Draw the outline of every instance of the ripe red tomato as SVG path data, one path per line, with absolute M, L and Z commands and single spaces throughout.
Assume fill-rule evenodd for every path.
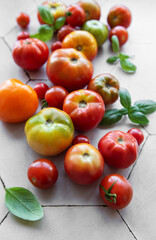
M 58 176 L 58 171 L 55 165 L 50 160 L 46 159 L 37 159 L 29 166 L 27 174 L 28 178 L 32 184 L 36 187 L 43 189 L 45 189 L 49 188 L 54 185 L 57 180 Z
M 112 7 L 109 12 L 107 16 L 107 21 L 110 27 L 113 28 L 116 26 L 122 26 L 126 28 L 128 28 L 131 23 L 131 20 L 132 18 L 130 10 L 125 6 L 121 5 L 116 5 Z
M 24 31 L 19 33 L 18 32 L 17 39 L 18 40 L 20 40 L 30 38 L 30 36 L 28 32 Z
M 127 42 L 128 38 L 128 32 L 126 28 L 122 26 L 117 26 L 113 28 L 112 28 L 109 33 L 109 39 L 111 42 L 111 38 L 114 34 L 115 35 L 118 37 L 120 47 L 121 46 L 123 45 Z
M 54 107 L 60 109 L 62 109 L 63 102 L 65 98 L 68 94 L 68 91 L 64 88 L 60 86 L 54 86 L 52 87 L 48 90 L 47 91 L 45 94 L 45 99 L 47 102 L 49 107 Z
M 18 25 L 22 27 L 22 28 L 26 28 L 28 25 L 30 21 L 30 18 L 28 14 L 23 12 L 22 12 L 17 16 L 16 20 Z
M 45 94 L 46 92 L 49 88 L 47 84 L 43 83 L 37 83 L 34 87 L 35 92 L 36 92 L 39 99 L 42 100 L 45 98 Z
M 75 137 L 72 142 L 72 146 L 73 145 L 80 143 L 90 143 L 90 142 L 87 136 L 83 135 L 79 135 L 75 136 Z
M 82 7 L 85 11 L 86 15 L 86 21 L 93 19 L 99 20 L 100 19 L 101 11 L 100 7 L 98 3 L 99 2 L 97 2 L 93 0 L 81 0 L 77 2 L 78 5 Z
M 61 41 L 63 40 L 65 36 L 74 31 L 75 31 L 75 27 L 74 29 L 73 27 L 69 25 L 65 25 L 63 26 L 59 29 L 59 30 L 57 34 L 57 38 L 60 42 Z
M 100 194 L 102 198 L 106 205 L 107 205 L 111 208 L 116 209 L 120 209 L 124 208 L 131 202 L 133 194 L 133 190 L 131 185 L 127 179 L 121 175 L 117 174 L 110 174 L 103 178 L 103 179 L 100 184 L 99 189 Z
M 64 101 L 63 106 L 63 111 L 65 111 L 71 118 L 73 122 L 75 129 L 82 131 L 87 131 L 92 129 L 98 126 L 104 115 L 105 111 L 105 106 L 102 97 L 97 93 L 93 91 L 84 89 L 74 91 L 67 95 L 67 96 Z
M 92 183 L 98 179 L 99 179 L 103 172 L 104 168 L 104 161 L 102 156 L 98 150 L 93 146 L 87 143 L 80 143 L 71 147 L 67 152 L 65 156 L 64 165 L 65 170 L 68 176 L 75 182 L 83 185 Z
M 86 19 L 86 15 L 84 9 L 78 5 L 76 4 L 72 4 L 74 5 L 70 5 L 68 8 L 67 6 L 66 13 L 70 12 L 70 15 L 67 15 L 66 19 L 66 23 L 74 27 L 77 26 L 82 26 Z
M 137 157 L 138 149 L 138 144 L 136 140 L 131 134 L 116 130 L 117 131 L 112 131 L 103 136 L 100 140 L 98 144 L 99 151 L 100 151 L 104 158 L 106 163 L 110 166 L 112 167 L 119 168 L 124 169 L 122 168 L 127 168 L 134 163 Z
M 129 132 L 132 136 L 133 134 L 133 136 L 137 141 L 139 146 L 142 142 L 143 142 L 144 138 L 143 132 L 139 129 L 137 128 L 133 128 L 129 130 L 128 129 L 128 134 Z
M 40 68 L 47 60 L 48 59 L 49 51 L 48 47 L 45 43 L 38 39 L 31 38 L 27 38 L 29 39 L 20 40 L 15 43 L 12 54 L 14 60 L 16 64 L 22 68 L 29 70 L 36 70 Z
M 52 42 L 51 49 L 52 52 L 58 49 L 62 48 L 62 44 L 61 41 L 57 41 L 53 43 Z

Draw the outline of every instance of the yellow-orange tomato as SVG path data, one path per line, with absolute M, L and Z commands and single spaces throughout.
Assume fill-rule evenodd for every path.
M 0 120 L 10 123 L 17 123 L 22 122 L 26 120 L 32 116 L 36 111 L 38 107 L 38 98 L 36 92 L 29 86 L 16 79 L 10 79 L 1 84 L 0 87 Z
M 98 48 L 97 45 L 97 43 L 95 37 L 93 35 L 86 31 L 81 30 L 77 30 L 70 33 L 63 39 L 62 44 L 62 48 L 73 48 L 81 52 L 90 60 L 92 60 L 96 57 Z

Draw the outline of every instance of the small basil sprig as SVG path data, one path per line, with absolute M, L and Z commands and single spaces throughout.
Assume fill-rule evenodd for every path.
M 149 121 L 148 118 L 144 115 L 152 113 L 155 111 L 156 111 L 156 102 L 151 100 L 142 100 L 134 102 L 134 105 L 131 105 L 131 98 L 130 94 L 127 89 L 123 88 L 120 88 L 119 92 L 120 100 L 121 105 L 125 108 L 119 109 L 111 109 L 106 111 L 104 116 L 101 122 L 100 123 L 101 126 L 105 126 L 113 124 L 121 120 L 124 115 L 128 115 L 129 119 L 134 123 L 144 125 L 148 124 Z
M 13 188 L 7 188 L 5 189 L 6 193 L 5 194 L 5 204 L 9 211 L 14 215 L 25 220 L 34 221 L 41 219 L 43 216 L 43 210 L 37 199 L 33 194 L 33 193 L 28 190 L 24 188 L 19 187 L 15 187 Z
M 118 52 L 120 51 L 120 50 L 118 37 L 115 35 L 113 35 L 111 39 L 112 43 L 112 48 L 114 53 L 116 53 L 116 56 L 113 56 L 107 59 L 107 62 L 111 64 L 115 64 L 119 62 L 120 62 L 120 65 L 123 70 L 124 71 L 128 73 L 134 73 L 136 70 L 136 66 L 132 63 L 129 61 L 130 56 L 127 55 L 123 53 Z

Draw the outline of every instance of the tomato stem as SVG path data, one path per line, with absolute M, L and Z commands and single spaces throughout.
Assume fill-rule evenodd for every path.
M 42 101 L 41 99 L 42 105 L 41 109 L 48 107 L 48 104 L 46 100 L 44 98 Z
M 116 205 L 116 199 L 117 195 L 114 193 L 113 195 L 111 192 L 112 188 L 117 181 L 117 179 L 110 187 L 107 191 L 100 183 L 100 186 L 105 193 L 105 197 L 109 202 L 113 202 L 113 200 Z

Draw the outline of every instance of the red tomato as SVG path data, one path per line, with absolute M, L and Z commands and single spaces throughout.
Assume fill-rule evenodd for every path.
M 139 146 L 142 142 L 143 142 L 144 138 L 143 132 L 139 129 L 137 128 L 133 128 L 129 130 L 128 129 L 128 134 L 129 132 L 132 136 L 133 134 L 133 136 L 137 141 Z
M 118 37 L 120 47 L 121 46 L 123 45 L 127 42 L 128 38 L 128 32 L 126 28 L 122 26 L 117 26 L 113 28 L 112 28 L 109 33 L 109 39 L 111 42 L 111 38 L 114 34 L 115 35 Z
M 110 174 L 103 178 L 103 179 L 100 184 L 99 189 L 100 194 L 105 203 L 105 204 L 114 209 L 121 209 L 126 207 L 130 202 L 132 198 L 133 194 L 133 190 L 131 185 L 128 180 L 124 177 L 118 174 Z
M 99 179 L 103 172 L 104 168 L 104 161 L 102 156 L 98 150 L 93 146 L 87 143 L 80 143 L 71 147 L 67 152 L 65 156 L 64 167 L 67 174 L 73 181 L 79 184 L 83 185 L 92 183 L 98 179 Z
M 82 7 L 85 11 L 86 15 L 86 21 L 93 19 L 99 20 L 100 19 L 101 11 L 100 7 L 98 3 L 99 2 L 97 2 L 93 0 L 81 0 L 77 2 L 78 5 Z
M 23 31 L 23 32 L 18 33 L 17 38 L 17 40 L 20 40 L 29 38 L 30 36 L 28 32 Z
M 110 27 L 113 28 L 116 26 L 122 26 L 126 28 L 128 28 L 131 23 L 131 13 L 129 9 L 125 6 L 121 5 L 116 5 L 112 7 L 109 12 L 107 16 L 107 21 Z
M 57 41 L 53 43 L 52 42 L 51 49 L 52 52 L 58 49 L 62 48 L 62 43 L 59 41 Z
M 90 142 L 87 136 L 83 135 L 78 135 L 73 139 L 72 144 L 73 145 L 80 143 L 90 143 Z
M 46 92 L 49 88 L 47 84 L 43 83 L 37 83 L 34 87 L 35 92 L 36 92 L 39 99 L 42 100 L 45 98 L 45 94 Z
M 58 171 L 55 165 L 50 160 L 46 159 L 40 159 L 36 160 L 29 166 L 27 174 L 28 178 L 32 184 L 36 187 L 43 189 L 45 189 L 49 188 L 53 185 L 54 185 L 57 180 L 58 176 Z
M 69 91 L 72 91 L 77 89 L 84 88 L 88 83 L 91 80 L 93 72 L 93 66 L 91 62 L 80 52 L 75 50 L 76 49 L 58 49 L 53 52 L 49 57 L 47 63 L 47 75 L 49 79 L 53 84 L 57 85 L 62 86 Z
M 63 26 L 59 29 L 59 30 L 57 34 L 57 38 L 60 42 L 61 41 L 63 40 L 65 36 L 74 31 L 75 31 L 75 27 L 74 29 L 73 27 L 69 25 L 65 25 Z
M 47 60 L 48 59 L 49 51 L 48 47 L 45 43 L 38 39 L 28 38 L 29 39 L 20 40 L 15 43 L 12 54 L 14 60 L 16 64 L 22 68 L 29 70 L 36 70 L 40 68 Z
M 87 131 L 92 129 L 98 126 L 104 115 L 105 111 L 105 106 L 102 97 L 97 93 L 93 91 L 84 89 L 74 91 L 67 95 L 67 96 L 64 101 L 63 106 L 63 111 L 65 111 L 71 118 L 73 122 L 75 129 L 82 131 Z
M 134 163 L 137 157 L 138 149 L 138 144 L 136 140 L 131 134 L 116 130 L 117 131 L 112 131 L 103 136 L 100 140 L 98 144 L 99 151 L 100 151 L 104 158 L 106 163 L 110 166 L 112 167 L 119 168 L 127 168 Z
M 29 15 L 26 13 L 21 12 L 17 17 L 16 20 L 18 25 L 22 27 L 22 28 L 26 28 L 28 25 L 30 21 Z
M 68 94 L 67 90 L 64 88 L 60 86 L 54 86 L 52 87 L 48 90 L 47 91 L 45 94 L 45 99 L 47 102 L 49 107 L 54 107 L 60 109 L 62 109 L 63 102 L 65 98 Z
M 66 20 L 67 24 L 70 24 L 72 26 L 82 26 L 82 25 L 85 21 L 86 20 L 86 16 L 85 12 L 83 8 L 76 4 L 72 4 L 74 5 L 70 5 L 68 8 L 67 6 L 66 13 L 70 12 L 70 15 L 67 15 Z

